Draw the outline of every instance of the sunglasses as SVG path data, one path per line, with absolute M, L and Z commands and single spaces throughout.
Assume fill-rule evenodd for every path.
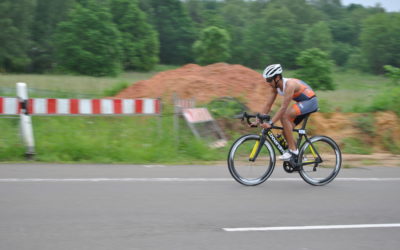
M 268 77 L 270 78 L 266 78 L 266 82 L 271 83 L 273 79 L 273 77 Z

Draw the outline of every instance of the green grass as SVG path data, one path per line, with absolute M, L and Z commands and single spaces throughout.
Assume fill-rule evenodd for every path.
M 29 90 L 29 96 L 34 97 L 74 98 L 97 98 L 105 96 L 108 94 L 106 90 L 114 89 L 122 83 L 126 83 L 129 85 L 141 80 L 149 79 L 158 72 L 176 68 L 177 66 L 158 65 L 152 72 L 126 72 L 114 78 L 110 77 L 97 77 L 85 76 L 63 75 L 53 75 L 49 74 L 45 75 L 33 74 L 0 74 L 0 95 L 7 96 L 15 96 L 16 91 L 15 87 L 17 82 L 23 82 L 27 83 Z
M 182 162 L 187 163 L 201 161 L 219 160 L 226 157 L 225 149 L 213 150 L 208 147 L 205 142 L 195 139 L 189 130 L 182 123 L 178 142 L 176 133 L 173 128 L 173 119 L 170 117 L 85 117 L 32 117 L 36 150 L 36 160 L 46 162 L 73 162 L 132 163 L 175 163 Z M 0 136 L 0 161 L 8 161 L 23 160 L 24 148 L 20 141 L 18 130 L 18 119 L 0 119 L 0 126 L 4 132 Z
M 328 103 L 332 110 L 332 111 L 339 110 L 343 112 L 364 112 L 373 102 L 374 98 L 386 90 L 391 88 L 389 79 L 383 76 L 376 75 L 372 75 L 364 73 L 348 71 L 349 72 L 337 71 L 333 75 L 334 82 L 337 87 L 337 89 L 333 91 L 317 91 L 317 96 L 322 100 Z

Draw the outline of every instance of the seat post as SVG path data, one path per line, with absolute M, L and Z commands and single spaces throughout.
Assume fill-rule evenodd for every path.
M 302 125 L 302 129 L 303 131 L 306 127 L 307 122 L 310 115 L 309 113 L 308 115 L 305 116 L 307 117 L 305 117 Z

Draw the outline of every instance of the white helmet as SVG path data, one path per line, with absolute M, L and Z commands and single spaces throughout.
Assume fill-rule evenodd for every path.
M 269 78 L 282 73 L 283 71 L 283 70 L 280 64 L 273 64 L 266 67 L 263 73 L 263 77 L 265 78 Z

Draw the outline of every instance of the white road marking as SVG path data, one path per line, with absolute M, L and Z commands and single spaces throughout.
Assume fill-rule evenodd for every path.
M 379 228 L 395 228 L 400 227 L 400 223 L 394 223 L 392 224 L 364 224 L 342 225 L 329 225 L 307 226 L 294 226 L 272 227 L 259 227 L 237 228 L 223 228 L 224 231 L 229 232 L 239 232 L 262 231 L 282 231 L 305 230 L 316 230 L 339 229 L 356 229 Z
M 235 181 L 231 178 L 1 178 L 0 183 L 17 182 L 226 182 Z M 375 182 L 396 181 L 400 181 L 400 178 L 337 178 L 333 181 L 346 181 Z M 267 180 L 267 182 L 272 181 L 278 182 L 293 181 L 304 181 L 300 178 L 272 178 Z

